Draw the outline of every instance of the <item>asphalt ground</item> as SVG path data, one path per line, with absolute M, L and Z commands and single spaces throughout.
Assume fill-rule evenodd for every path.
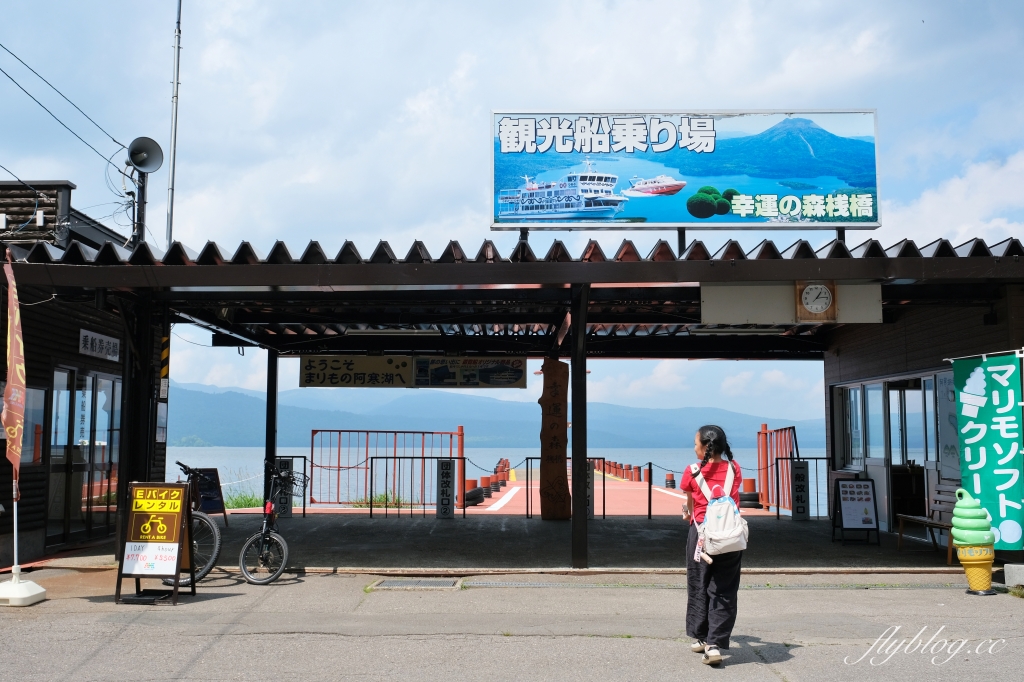
M 1024 601 L 1003 592 L 989 598 L 965 595 L 962 574 L 748 575 L 743 580 L 733 644 L 721 669 L 708 669 L 690 649 L 684 632 L 685 576 L 648 573 L 624 576 L 535 574 L 465 576 L 460 590 L 373 590 L 375 575 L 287 573 L 275 584 L 263 587 L 245 584 L 236 571 L 216 570 L 193 597 L 183 596 L 178 607 L 114 604 L 114 572 L 108 569 L 44 569 L 25 575 L 48 589 L 50 600 L 31 607 L 0 609 L 4 645 L 0 650 L 0 680 L 464 680 L 685 680 L 700 679 L 786 680 L 921 680 L 1015 679 L 1024 664 Z M 929 652 L 920 654 L 920 638 L 895 650 L 899 642 L 922 630 Z M 879 637 L 897 627 L 897 637 L 877 651 Z

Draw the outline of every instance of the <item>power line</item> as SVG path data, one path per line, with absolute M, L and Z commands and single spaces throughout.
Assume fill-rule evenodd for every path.
M 75 132 L 22 86 L 9 74 L 1 67 L 0 72 L 4 75 L 21 90 L 45 111 L 56 121 L 107 163 L 113 165 L 109 159 Z
M 101 131 L 122 148 L 126 146 L 116 140 L 112 135 L 103 128 L 90 117 L 86 113 L 59 90 L 20 58 L 0 42 L 0 47 L 13 57 L 52 89 Z

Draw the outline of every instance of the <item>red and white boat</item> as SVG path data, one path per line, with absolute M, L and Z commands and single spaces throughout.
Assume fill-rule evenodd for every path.
M 666 175 L 660 175 L 650 179 L 644 179 L 634 176 L 630 181 L 631 187 L 622 191 L 623 195 L 636 198 L 659 196 L 670 196 L 676 194 L 688 184 L 683 180 L 678 180 Z

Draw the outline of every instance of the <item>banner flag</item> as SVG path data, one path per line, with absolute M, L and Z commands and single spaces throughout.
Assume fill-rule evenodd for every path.
M 7 250 L 7 260 L 3 266 L 8 285 L 7 371 L 7 382 L 4 394 L 4 405 L 1 419 L 7 437 L 7 448 L 6 455 L 13 467 L 13 478 L 16 483 L 19 478 L 24 424 L 26 377 L 23 338 L 17 289 L 11 262 L 11 252 Z
M 1024 443 L 1024 418 L 1021 371 L 1021 353 L 1012 352 L 957 359 L 953 359 L 953 367 L 961 458 L 960 462 L 963 486 L 978 500 L 989 515 L 997 550 L 1020 550 L 1024 545 L 1024 492 L 1024 455 L 1021 447 Z

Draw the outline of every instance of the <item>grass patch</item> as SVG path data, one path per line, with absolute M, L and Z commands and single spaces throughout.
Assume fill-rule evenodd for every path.
M 372 503 L 374 508 L 388 508 L 411 507 L 411 503 L 392 493 L 385 492 L 377 494 L 372 497 Z M 364 498 L 352 502 L 352 507 L 361 508 L 370 508 L 370 498 Z
M 263 506 L 262 496 L 256 494 L 255 492 L 247 490 L 228 492 L 224 497 L 225 507 L 229 509 L 250 508 L 259 508 Z
M 1009 594 L 1018 598 L 1024 599 L 1024 586 L 1020 585 L 1013 586 L 1009 586 L 1007 590 Z

